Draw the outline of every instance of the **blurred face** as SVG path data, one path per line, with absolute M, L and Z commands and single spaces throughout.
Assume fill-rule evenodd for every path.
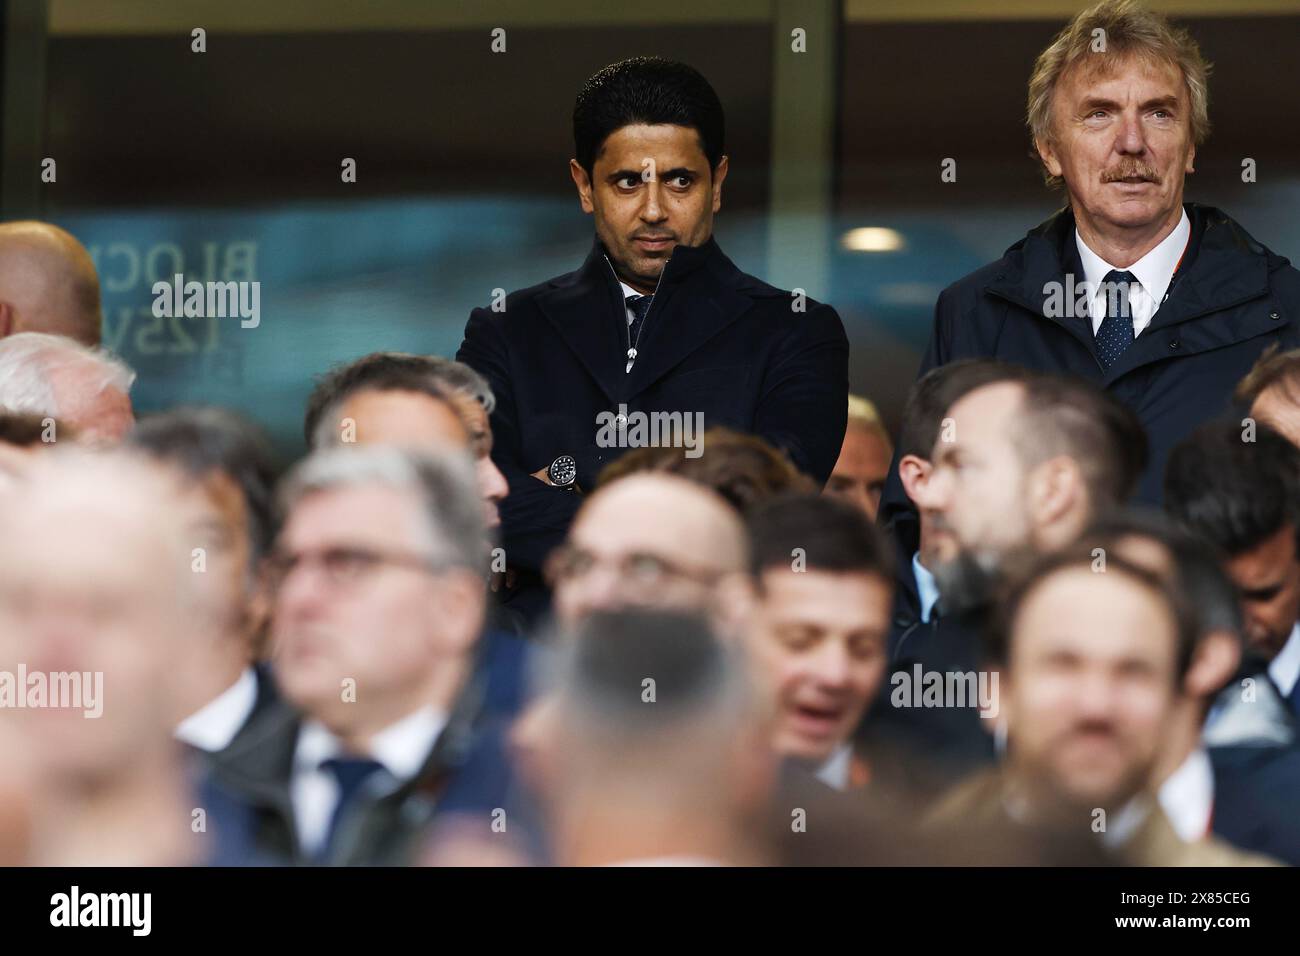
M 355 443 L 395 446 L 410 449 L 425 447 L 444 448 L 468 448 L 470 439 L 467 431 L 455 409 L 446 402 L 420 392 L 400 390 L 381 390 L 367 389 L 355 393 L 347 398 L 338 410 L 339 435 L 345 435 L 349 424 L 355 425 Z
M 468 430 L 471 450 L 475 457 L 476 481 L 484 502 L 484 516 L 488 528 L 496 528 L 500 523 L 498 503 L 508 495 L 508 483 L 492 459 L 493 437 L 487 412 L 477 400 L 467 397 L 458 404 L 461 418 Z
M 182 482 L 178 488 L 178 496 L 191 516 L 187 526 L 187 540 L 192 548 L 203 548 L 204 570 L 196 579 L 201 606 L 210 614 L 217 627 L 224 633 L 242 626 L 249 596 L 252 543 L 249 535 L 247 507 L 241 487 L 225 473 L 214 470 L 197 483 Z
M 375 483 L 315 492 L 295 505 L 284 527 L 274 561 L 278 583 L 273 622 L 277 677 L 286 698 L 332 728 L 349 728 L 369 723 L 383 725 L 419 708 L 439 664 L 451 665 L 479 627 L 455 585 L 456 573 L 430 570 L 434 547 L 419 503 L 411 493 Z M 344 700 L 343 681 L 354 682 L 354 701 Z
M 1053 101 L 1054 142 L 1038 144 L 1050 173 L 1063 177 L 1081 224 L 1098 229 L 1142 228 L 1175 221 L 1180 213 L 1185 173 L 1192 171 L 1195 151 L 1191 135 L 1189 95 L 1179 70 L 1171 64 L 1153 64 L 1136 57 L 1105 58 L 1106 70 L 1073 68 L 1060 78 Z
M 491 459 L 492 437 L 486 412 L 476 401 L 467 400 L 452 407 L 449 403 L 420 392 L 372 389 L 358 392 L 347 399 L 339 409 L 340 427 L 349 420 L 356 425 L 355 439 L 358 444 L 381 444 L 414 450 L 451 448 L 468 450 L 474 455 L 478 485 L 484 500 L 484 515 L 489 527 L 499 526 L 498 502 L 509 492 L 506 481 Z
M 840 498 L 859 508 L 872 520 L 876 519 L 881 494 L 888 474 L 892 451 L 888 441 L 879 429 L 850 425 L 846 432 L 840 455 L 824 490 L 825 494 Z
M 876 575 L 776 568 L 764 571 L 748 644 L 763 679 L 776 698 L 775 750 L 779 753 L 816 763 L 824 762 L 836 748 L 848 741 L 879 686 L 886 664 L 885 644 L 890 621 L 891 586 Z
M 1004 714 L 1008 721 L 1013 765 L 1026 779 L 1081 806 L 1112 808 L 1122 805 L 1146 784 L 1172 720 L 1177 698 L 1175 625 L 1171 613 L 1156 595 L 1122 573 L 1108 574 L 1081 568 L 1058 572 L 1034 590 L 1024 604 L 1010 634 L 1010 663 L 1003 680 Z
M 668 259 L 677 245 L 700 246 L 711 237 L 713 216 L 721 207 L 721 191 L 728 164 L 724 156 L 712 173 L 695 128 L 663 124 L 653 125 L 634 124 L 618 129 L 607 137 L 594 163 L 590 177 L 574 159 L 569 165 L 584 211 L 594 215 L 596 232 L 621 280 L 644 293 L 652 293 Z
M 586 502 L 572 525 L 568 539 L 548 560 L 548 575 L 554 587 L 554 607 L 559 623 L 572 626 L 594 610 L 633 606 L 707 610 L 716 584 L 724 574 L 743 570 L 743 530 L 721 501 L 716 502 L 681 479 L 630 476 L 598 492 Z
M 1300 447 L 1300 406 L 1282 387 L 1274 386 L 1263 391 L 1255 401 L 1250 411 L 1250 416 L 1256 420 L 1272 427 L 1293 444 Z
M 88 444 L 115 444 L 121 441 L 134 425 L 134 415 L 129 395 L 115 387 L 92 391 L 85 386 L 85 369 L 75 366 L 58 368 L 50 373 L 50 380 L 60 419 L 66 422 L 76 430 L 78 441 Z
M 1228 560 L 1225 565 L 1226 572 L 1240 590 L 1248 643 L 1251 648 L 1271 660 L 1287 642 L 1300 614 L 1300 563 L 1296 551 L 1296 529 L 1288 524 L 1254 548 Z
M 0 493 L 4 492 L 8 487 L 12 486 L 33 459 L 36 449 L 30 446 L 19 446 L 0 441 Z
M 0 711 L 0 718 L 18 723 L 41 772 L 56 780 L 89 782 L 112 777 L 170 745 L 171 726 L 182 714 L 178 688 L 179 642 L 186 626 L 179 594 L 189 558 L 176 543 L 169 545 L 146 515 L 168 504 L 157 500 L 116 515 L 104 504 L 17 511 L 8 516 L 0 546 L 0 668 L 14 673 L 23 663 L 29 675 L 79 674 L 81 699 L 79 706 Z M 123 501 L 138 493 L 125 486 L 119 490 Z
M 1018 384 L 1000 383 L 977 388 L 953 405 L 948 413 L 949 427 L 944 428 L 933 453 L 933 467 L 928 479 L 916 487 L 916 504 L 929 519 L 930 543 L 939 565 L 952 560 L 958 552 L 968 552 L 988 565 L 1008 551 L 1029 542 L 1031 528 L 1024 492 L 1026 482 L 1019 453 L 1011 441 L 1022 394 Z

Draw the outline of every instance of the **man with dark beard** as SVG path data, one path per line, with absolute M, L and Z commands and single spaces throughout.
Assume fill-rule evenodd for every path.
M 1010 558 L 1023 550 L 1046 555 L 1073 543 L 1097 516 L 1127 500 L 1145 463 L 1145 440 L 1139 423 L 1122 404 L 1087 382 L 1037 374 L 1024 379 L 993 382 L 970 391 L 950 407 L 931 456 L 932 472 L 917 492 L 917 504 L 927 521 L 935 556 L 933 571 L 939 591 L 940 612 L 928 626 L 915 629 L 894 648 L 888 707 L 881 706 L 875 729 L 886 749 L 906 756 L 912 785 L 928 790 L 993 758 L 997 702 L 976 699 L 923 701 L 916 686 L 940 678 L 946 688 L 959 678 L 969 686 L 979 686 L 983 659 L 981 639 L 993 584 Z

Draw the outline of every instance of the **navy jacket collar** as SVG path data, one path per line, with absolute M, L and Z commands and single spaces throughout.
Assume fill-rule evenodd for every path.
M 713 237 L 697 247 L 677 246 L 666 265 L 638 347 L 639 355 L 631 373 L 626 372 L 626 325 L 622 289 L 598 238 L 580 269 L 557 279 L 537 298 L 538 306 L 612 403 L 627 401 L 667 373 L 692 352 L 738 318 L 750 306 L 749 287 L 769 288 L 742 273 L 723 253 Z
M 1286 260 L 1268 251 L 1220 209 L 1195 203 L 1184 203 L 1192 226 L 1189 246 L 1167 298 L 1134 346 L 1104 376 L 1109 381 L 1155 359 L 1164 358 L 1180 348 L 1179 333 L 1167 331 L 1205 315 L 1238 305 L 1268 294 L 1270 272 L 1287 264 Z M 1085 281 L 1074 238 L 1075 220 L 1068 206 L 1031 231 L 1004 254 L 1003 268 L 985 288 L 985 292 L 1003 298 L 1066 330 L 1095 354 L 1091 323 L 1086 317 L 1048 314 L 1049 283 L 1060 283 L 1068 290 L 1066 275 L 1073 274 L 1075 286 Z

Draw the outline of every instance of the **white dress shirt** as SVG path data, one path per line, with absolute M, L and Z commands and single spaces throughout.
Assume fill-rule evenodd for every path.
M 1210 831 L 1214 797 L 1214 781 L 1212 765 L 1205 749 L 1198 746 L 1160 787 L 1158 797 L 1161 808 L 1178 836 L 1185 842 L 1194 842 L 1204 839 Z
M 933 608 L 937 602 L 940 595 L 934 575 L 923 566 L 919 559 L 919 551 L 913 554 L 912 563 L 920 607 L 920 619 L 924 624 L 929 622 Z
M 635 315 L 631 307 L 627 305 L 627 298 L 634 296 L 640 296 L 645 295 L 620 280 L 624 302 L 626 319 L 629 327 L 634 320 Z
M 1076 228 L 1075 239 L 1082 262 L 1089 293 L 1089 314 L 1095 336 L 1106 314 L 1106 291 L 1101 285 L 1110 271 L 1127 271 L 1134 275 L 1139 285 L 1130 289 L 1129 304 L 1135 339 L 1149 325 L 1152 318 L 1163 302 L 1176 268 L 1187 246 L 1190 235 L 1190 221 L 1185 209 L 1178 224 L 1169 235 L 1140 259 L 1125 270 L 1109 264 L 1088 247 Z
M 1283 698 L 1289 698 L 1300 676 L 1300 623 L 1297 623 L 1286 643 L 1268 666 L 1268 674 Z
M 330 822 L 339 799 L 339 787 L 335 774 L 321 766 L 323 761 L 339 756 L 343 750 L 337 738 L 322 724 L 313 720 L 306 720 L 300 729 L 296 746 L 290 787 L 296 827 L 300 845 L 310 854 L 318 853 L 328 835 Z M 368 757 L 380 763 L 385 769 L 366 782 L 365 789 L 378 795 L 390 792 L 416 775 L 427 759 L 448 718 L 432 707 L 426 707 L 401 719 L 373 736 Z
M 837 790 L 848 790 L 850 780 L 852 749 L 851 744 L 845 743 L 835 750 L 817 770 L 814 775 L 825 784 Z
M 246 668 L 232 685 L 177 726 L 174 732 L 175 739 L 209 753 L 215 753 L 226 748 L 246 722 L 254 709 L 257 697 L 257 678 L 252 668 Z

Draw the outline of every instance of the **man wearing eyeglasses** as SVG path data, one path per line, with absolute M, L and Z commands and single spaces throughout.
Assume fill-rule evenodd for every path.
M 743 575 L 747 554 L 745 531 L 737 514 L 713 491 L 683 478 L 665 474 L 633 474 L 595 492 L 579 511 L 565 543 L 553 552 L 545 570 L 554 592 L 554 613 L 560 626 L 570 629 L 593 611 L 631 606 L 698 611 L 710 611 L 719 583 L 730 575 Z
M 260 851 L 277 861 L 329 865 L 391 865 L 409 862 L 433 813 L 451 802 L 473 738 L 479 693 L 470 677 L 486 599 L 482 584 L 483 512 L 467 456 L 419 455 L 378 447 L 315 452 L 291 473 L 281 491 L 286 520 L 270 563 L 275 585 L 273 639 L 276 677 L 288 705 L 268 714 L 216 759 L 218 779 L 248 802 L 256 812 L 255 840 Z

